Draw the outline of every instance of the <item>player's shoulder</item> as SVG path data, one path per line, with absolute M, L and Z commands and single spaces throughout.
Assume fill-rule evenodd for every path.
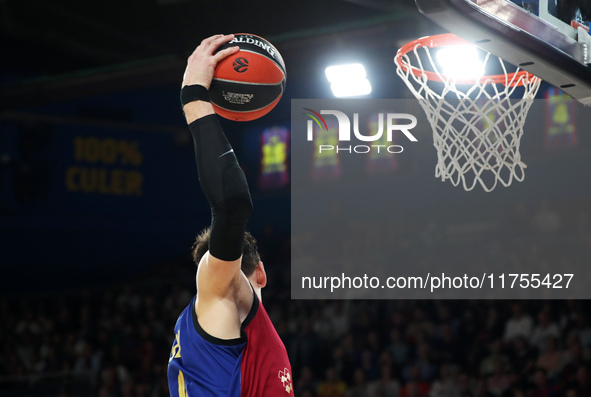
M 215 338 L 222 339 L 234 339 L 241 336 L 244 328 L 244 324 L 255 315 L 258 309 L 258 296 L 254 291 L 247 278 L 243 276 L 240 284 L 233 288 L 233 293 L 223 297 L 216 295 L 211 295 L 208 291 L 204 292 L 198 288 L 195 300 L 194 311 L 196 315 L 194 320 L 201 330 Z
M 232 298 L 241 287 L 241 280 L 243 276 L 241 269 L 241 257 L 232 261 L 227 261 L 217 258 L 208 251 L 202 256 L 197 268 L 196 281 L 197 289 L 202 299 L 227 299 Z

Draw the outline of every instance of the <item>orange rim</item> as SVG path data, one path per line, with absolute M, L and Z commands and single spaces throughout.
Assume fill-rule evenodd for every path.
M 447 75 L 443 73 L 438 73 L 430 71 L 426 71 L 410 65 L 405 62 L 403 56 L 420 47 L 435 48 L 462 45 L 470 45 L 474 46 L 474 44 L 451 33 L 437 35 L 424 37 L 412 41 L 406 44 L 398 50 L 394 60 L 395 63 L 406 72 L 409 72 L 418 77 L 426 76 L 428 80 L 445 83 L 452 79 L 446 79 Z M 508 81 L 510 86 L 520 86 L 535 81 L 536 77 L 524 70 L 517 72 L 504 74 L 490 75 L 486 75 L 476 79 L 454 79 L 455 83 L 462 84 L 475 84 L 482 81 L 488 83 L 502 84 L 505 85 Z M 530 80 L 529 76 L 534 78 Z

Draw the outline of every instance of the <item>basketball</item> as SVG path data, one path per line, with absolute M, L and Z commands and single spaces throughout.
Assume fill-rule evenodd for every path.
M 225 118 L 236 121 L 248 121 L 260 118 L 272 110 L 280 100 L 286 84 L 286 73 L 284 61 L 276 48 L 269 42 L 263 38 L 252 34 L 235 34 L 234 39 L 220 47 L 218 51 L 237 45 L 241 48 L 237 53 L 224 59 L 217 65 L 209 92 L 210 100 L 217 114 Z

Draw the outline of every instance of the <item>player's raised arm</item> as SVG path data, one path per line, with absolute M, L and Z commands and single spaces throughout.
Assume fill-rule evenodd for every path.
M 231 47 L 214 54 L 218 47 L 232 39 L 233 35 L 216 35 L 204 40 L 189 58 L 183 81 L 181 100 L 184 112 L 193 137 L 200 185 L 211 206 L 212 218 L 209 246 L 209 252 L 204 255 L 199 264 L 197 282 L 200 300 L 227 298 L 232 294 L 232 287 L 240 281 L 240 267 L 245 227 L 252 211 L 252 204 L 246 180 L 232 149 L 208 100 L 207 91 L 211 83 L 216 65 L 220 60 L 238 51 L 238 47 Z
M 246 179 L 209 101 L 208 92 L 218 62 L 237 51 L 237 46 L 215 53 L 220 45 L 231 40 L 233 36 L 217 35 L 204 40 L 189 58 L 181 92 L 181 100 L 194 142 L 199 179 L 202 189 L 210 204 L 212 216 L 211 226 L 197 237 L 192 256 L 197 263 L 197 294 L 179 316 L 174 329 L 175 337 L 168 364 L 168 381 L 171 396 L 255 396 L 262 397 L 293 396 L 291 368 L 285 347 L 273 326 L 261 300 L 261 290 L 267 284 L 266 274 L 256 247 L 256 241 L 245 229 L 253 208 Z

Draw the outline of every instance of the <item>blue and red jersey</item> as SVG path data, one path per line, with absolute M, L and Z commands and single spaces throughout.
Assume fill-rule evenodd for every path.
M 175 338 L 169 359 L 168 372 L 169 391 L 172 397 L 286 397 L 293 396 L 293 381 L 291 375 L 291 368 L 285 348 L 257 295 L 253 293 L 253 306 L 241 326 L 241 337 L 233 339 L 221 339 L 211 336 L 200 327 L 194 307 L 195 297 L 180 315 L 174 328 Z

